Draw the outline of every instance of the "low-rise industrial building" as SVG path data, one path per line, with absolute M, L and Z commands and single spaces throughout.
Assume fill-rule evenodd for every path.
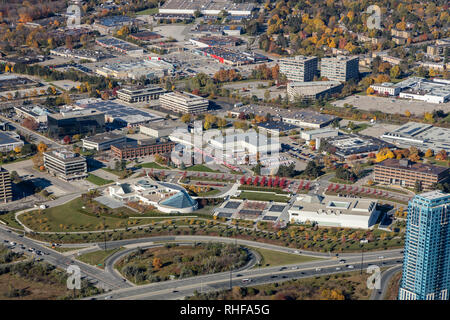
M 111 77 L 119 79 L 128 79 L 139 80 L 142 78 L 151 79 L 160 78 L 172 74 L 174 70 L 174 66 L 171 64 L 162 60 L 154 59 L 148 59 L 144 60 L 132 61 L 129 62 L 105 64 L 100 67 L 96 69 L 96 73 L 102 76 L 107 77 Z
M 127 140 L 126 136 L 119 134 L 111 132 L 99 134 L 82 139 L 82 147 L 86 149 L 96 150 L 98 151 L 109 150 L 112 144 L 121 144 L 126 142 Z
M 152 100 L 158 100 L 161 94 L 167 93 L 166 91 L 160 87 L 154 86 L 147 87 L 127 88 L 122 88 L 117 91 L 117 99 L 130 103 L 143 102 L 149 102 Z
M 47 123 L 47 116 L 51 113 L 46 109 L 45 108 L 38 106 L 30 106 L 32 107 L 24 106 L 15 106 L 14 109 L 17 115 L 24 118 L 29 118 L 33 120 L 38 123 Z
M 324 128 L 312 130 L 306 130 L 301 132 L 301 138 L 308 142 L 312 140 L 314 140 L 314 141 L 318 138 L 329 138 L 336 137 L 339 135 L 339 131 L 333 128 L 327 128 L 329 127 L 325 128 Z
M 337 136 L 332 139 L 326 141 L 331 146 L 335 149 L 335 154 L 340 157 L 345 158 L 356 155 L 357 156 L 366 156 L 370 153 L 375 153 L 384 148 L 396 149 L 395 145 L 377 138 L 362 135 L 350 134 L 346 134 Z
M 101 46 L 118 52 L 132 56 L 142 56 L 144 51 L 141 47 L 138 46 L 120 39 L 112 37 L 104 37 L 102 38 L 98 38 L 96 39 L 96 43 Z
M 17 133 L 13 132 L 6 131 L 4 132 L 0 132 L 0 152 L 8 152 L 12 151 L 17 147 L 21 148 L 24 144 L 24 143 L 20 138 L 20 137 Z
M 287 92 L 289 100 L 292 101 L 299 100 L 307 102 L 326 98 L 327 97 L 331 97 L 333 94 L 340 93 L 344 85 L 338 81 L 312 81 L 310 82 L 291 82 L 287 84 Z
M 200 11 L 204 15 L 218 16 L 223 11 L 224 11 L 233 16 L 249 17 L 256 8 L 255 3 L 247 2 L 237 3 L 224 0 L 199 0 L 195 1 L 185 0 L 167 0 L 159 9 L 159 14 L 174 15 L 178 15 L 182 14 L 187 15 L 194 15 L 195 11 Z
M 12 201 L 13 196 L 12 191 L 11 179 L 9 171 L 5 169 L 2 167 L 0 167 L 0 202 L 6 203 Z
M 258 126 L 259 132 L 264 134 L 277 135 L 282 134 L 287 135 L 293 131 L 298 131 L 301 129 L 300 128 L 294 125 L 288 123 L 277 121 L 271 121 L 267 122 L 259 123 Z
M 450 153 L 450 129 L 446 128 L 438 127 L 429 124 L 414 122 L 409 122 L 390 132 L 387 132 L 381 136 L 381 139 L 394 143 L 400 147 L 404 148 L 408 148 L 412 146 L 416 147 L 425 153 L 429 149 L 434 151 L 434 153 L 438 153 L 439 151 L 444 150 L 448 153 Z
M 433 184 L 443 182 L 449 180 L 449 168 L 420 163 L 414 163 L 406 159 L 396 160 L 398 159 L 387 159 L 376 164 L 374 168 L 374 181 L 381 184 L 390 185 L 397 185 L 409 188 L 414 188 L 416 184 L 416 181 L 420 181 L 421 185 L 424 190 L 433 190 Z
M 111 151 L 114 156 L 120 159 L 131 159 L 145 157 L 151 155 L 168 153 L 172 151 L 175 146 L 175 143 L 166 139 L 151 139 L 147 140 L 132 141 L 120 144 L 111 145 Z
M 377 211 L 377 201 L 372 199 L 350 198 L 346 197 L 311 195 L 299 195 L 289 211 L 289 221 L 296 223 L 316 223 L 320 226 L 335 227 L 352 228 L 369 229 L 375 225 L 381 212 Z
M 67 150 L 61 149 L 63 150 L 55 150 L 47 152 L 44 152 L 44 166 L 47 171 L 51 174 L 66 181 L 68 181 L 86 178 L 88 176 L 87 171 L 87 162 L 85 157 L 79 155 L 74 153 Z
M 209 106 L 209 100 L 203 98 L 187 92 L 181 92 L 177 91 L 164 94 L 160 96 L 160 103 L 162 108 L 170 110 L 177 113 L 186 114 L 194 114 L 192 115 L 203 113 L 207 111 Z
M 246 114 L 252 114 L 262 116 L 269 114 L 273 120 L 277 120 L 301 127 L 318 129 L 326 126 L 338 118 L 335 116 L 327 114 L 322 114 L 314 111 L 306 110 L 284 109 L 283 108 L 251 105 L 245 105 L 247 106 L 236 107 L 231 110 L 230 113 L 233 117 L 238 117 L 241 113 Z
M 269 60 L 266 56 L 253 52 L 234 50 L 229 48 L 217 47 L 203 47 L 199 48 L 193 49 L 193 52 L 199 55 L 209 57 L 219 61 L 221 63 L 233 66 L 238 66 L 256 63 L 265 62 Z

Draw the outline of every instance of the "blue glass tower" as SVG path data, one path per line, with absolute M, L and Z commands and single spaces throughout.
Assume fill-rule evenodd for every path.
M 448 300 L 450 287 L 450 194 L 446 194 L 439 191 L 433 191 L 417 195 L 409 202 L 403 266 L 403 273 L 399 291 L 399 300 Z

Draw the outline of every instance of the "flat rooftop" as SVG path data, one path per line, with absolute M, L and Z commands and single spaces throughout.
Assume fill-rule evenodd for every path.
M 212 10 L 239 11 L 250 11 L 255 8 L 255 4 L 250 2 L 236 3 L 231 1 L 221 0 L 194 0 L 196 1 L 188 0 L 167 0 L 161 8 L 161 9 L 182 10 L 198 10 L 202 11 L 207 10 Z
M 60 113 L 54 114 L 50 114 L 47 116 L 60 120 L 70 118 L 83 117 L 93 115 L 99 115 L 104 113 L 102 111 L 91 108 L 88 110 L 79 110 L 61 111 Z
M 5 132 L 1 132 L 0 130 L 0 145 L 10 144 L 12 143 L 16 143 L 21 141 L 20 139 L 16 138 Z
M 419 163 L 415 163 L 409 162 L 405 160 L 404 161 L 395 159 L 387 159 L 375 165 L 380 166 L 392 168 L 413 171 L 428 174 L 439 175 L 449 170 L 449 168 L 427 164 Z
M 345 134 L 343 135 L 332 138 L 334 139 L 327 141 L 337 149 L 336 154 L 342 156 L 346 156 L 356 154 L 360 154 L 364 153 L 375 152 L 385 147 L 391 148 L 395 148 L 395 145 L 389 143 L 377 138 L 367 136 L 352 134 Z
M 336 116 L 326 114 L 322 114 L 314 111 L 304 110 L 283 109 L 276 107 L 269 107 L 257 105 L 248 105 L 234 108 L 233 107 L 232 113 L 237 114 L 241 113 L 248 114 L 252 113 L 256 115 L 266 116 L 268 112 L 272 117 L 279 117 L 283 118 L 300 120 L 304 122 L 316 124 L 328 123 L 337 118 Z
M 126 137 L 124 135 L 111 132 L 105 132 L 107 133 L 103 133 L 81 139 L 91 142 L 98 143 L 107 142 L 113 140 Z

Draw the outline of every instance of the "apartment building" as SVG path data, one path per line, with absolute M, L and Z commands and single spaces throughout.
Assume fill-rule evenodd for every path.
M 393 159 L 388 159 L 376 164 L 374 170 L 374 181 L 378 183 L 390 185 L 399 185 L 403 187 L 414 188 L 416 181 L 420 181 L 423 189 L 426 190 L 432 190 L 433 183 L 438 183 L 444 181 L 449 178 L 449 168 L 420 163 L 413 163 L 406 159 L 399 160 Z
M 399 300 L 449 300 L 450 280 L 450 237 L 448 236 L 450 231 L 450 194 L 446 194 L 439 191 L 431 191 L 417 195 L 409 202 L 408 207 L 407 223 L 405 241 L 402 277 L 398 296 Z
M 206 112 L 209 106 L 209 101 L 201 97 L 185 92 L 180 92 L 171 92 L 160 96 L 160 103 L 162 108 L 170 110 L 177 113 L 186 114 L 198 114 Z
M 88 176 L 87 171 L 87 162 L 85 157 L 79 155 L 64 149 L 62 150 L 57 150 L 46 152 L 44 154 L 44 166 L 47 171 L 51 174 L 66 181 L 69 181 L 79 179 L 83 179 Z
M 279 62 L 280 72 L 286 75 L 287 79 L 291 81 L 302 82 L 313 81 L 314 77 L 318 72 L 318 60 L 316 56 L 308 57 L 301 55 L 293 57 L 280 59 Z
M 321 69 L 320 73 L 322 77 L 326 77 L 328 80 L 343 81 L 347 81 L 351 79 L 359 79 L 359 57 L 336 56 L 338 57 L 327 57 L 321 59 Z
M 6 203 L 12 201 L 12 191 L 11 180 L 10 175 L 8 171 L 2 167 L 0 167 L 0 202 Z

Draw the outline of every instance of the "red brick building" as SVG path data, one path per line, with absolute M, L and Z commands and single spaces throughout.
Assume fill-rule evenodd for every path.
M 154 140 L 152 141 L 138 141 L 130 144 L 130 142 L 111 146 L 111 151 L 114 156 L 120 159 L 130 159 L 148 156 L 150 155 L 168 153 L 172 151 L 175 146 L 175 142 L 173 142 L 166 140 Z

